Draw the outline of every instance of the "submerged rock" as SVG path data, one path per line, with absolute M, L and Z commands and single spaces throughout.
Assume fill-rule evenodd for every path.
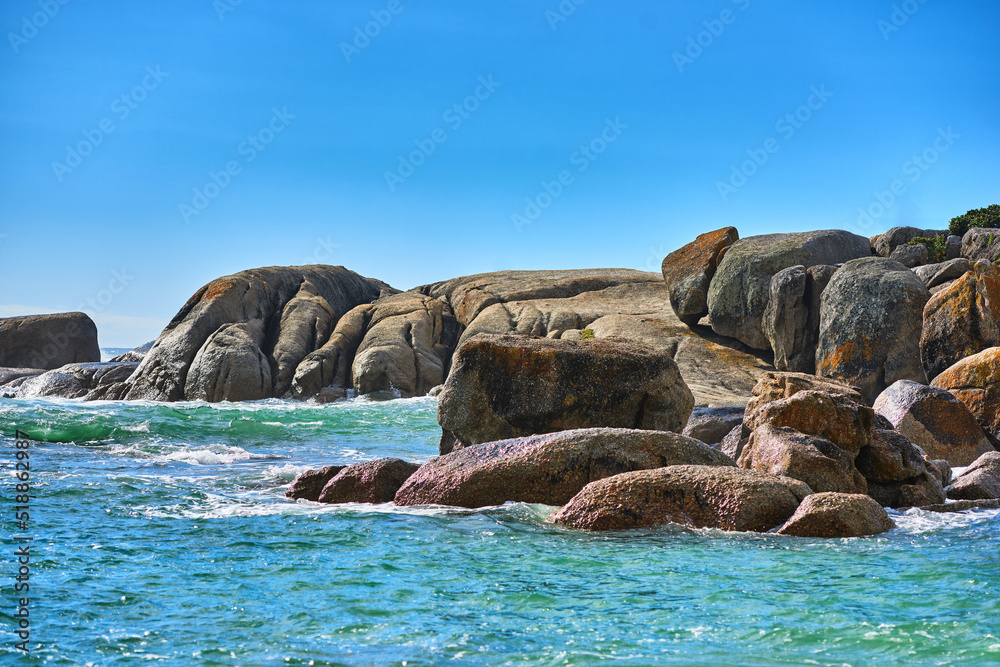
M 420 466 L 397 458 L 385 458 L 347 466 L 338 472 L 326 483 L 318 497 L 320 503 L 381 503 L 392 502 L 397 492 L 410 476 L 414 474 Z
M 784 535 L 803 537 L 836 538 L 868 536 L 882 533 L 897 527 L 880 504 L 867 495 L 838 493 L 824 493 L 820 492 L 807 496 L 796 510 L 794 514 L 777 532 Z
M 708 312 L 707 297 L 710 284 L 717 269 L 718 263 L 725 252 L 739 237 L 736 227 L 726 227 L 721 229 L 699 235 L 696 240 L 669 254 L 662 262 L 662 274 L 669 291 L 670 303 L 674 311 L 681 320 L 694 323 Z
M 96 325 L 89 316 L 81 312 L 0 318 L 0 367 L 52 370 L 73 363 L 96 363 L 101 361 Z
M 296 476 L 285 492 L 285 496 L 292 499 L 303 499 L 318 502 L 320 494 L 328 482 L 336 475 L 347 466 L 339 465 L 331 465 L 318 469 L 308 470 Z

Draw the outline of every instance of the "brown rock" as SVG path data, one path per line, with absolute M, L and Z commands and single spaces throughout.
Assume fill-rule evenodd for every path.
M 669 254 L 662 262 L 662 273 L 670 294 L 670 303 L 675 312 L 682 320 L 694 323 L 708 312 L 707 299 L 708 289 L 712 278 L 715 274 L 721 256 L 726 249 L 739 239 L 736 227 L 726 227 L 721 229 L 699 235 L 696 240 Z
M 846 395 L 817 391 L 801 391 L 789 397 L 762 404 L 758 400 L 748 407 L 744 423 L 751 432 L 764 424 L 780 427 L 788 427 L 805 434 L 825 438 L 853 456 L 870 441 L 874 420 L 874 410 Z
M 384 503 L 393 501 L 396 493 L 406 480 L 418 470 L 419 466 L 397 458 L 385 458 L 351 465 L 344 468 L 328 481 L 317 499 L 323 503 Z
M 704 444 L 676 433 L 625 429 L 594 428 L 566 431 L 475 445 L 436 458 L 423 465 L 395 495 L 396 505 L 440 504 L 474 508 L 501 504 L 510 501 L 562 505 L 593 480 L 633 470 L 654 468 L 684 463 L 719 466 L 735 466 L 734 462 L 728 457 Z
M 894 523 L 883 508 L 874 500 L 866 495 L 858 494 L 828 493 L 815 493 L 805 498 L 794 514 L 777 532 L 781 534 L 802 537 L 840 538 L 873 535 L 888 531 L 896 527 Z
M 318 502 L 320 494 L 328 481 L 347 466 L 331 465 L 318 469 L 308 470 L 298 475 L 291 483 L 285 492 L 285 496 L 292 499 L 303 499 Z
M 752 391 L 752 397 L 747 404 L 747 412 L 753 411 L 765 404 L 780 399 L 790 397 L 801 391 L 820 391 L 827 394 L 840 394 L 851 398 L 859 403 L 863 403 L 863 398 L 857 388 L 838 381 L 802 373 L 773 371 L 762 374 L 759 381 Z
M 947 496 L 951 499 L 974 500 L 995 499 L 1000 498 L 1000 452 L 994 451 L 984 454 L 971 464 L 953 483 L 947 490 Z
M 833 491 L 848 493 L 867 493 L 867 482 L 854 465 L 852 456 L 829 441 L 820 437 L 804 435 L 790 428 L 780 428 L 765 424 L 753 431 L 738 460 L 739 467 L 804 481 L 814 492 Z
M 934 379 L 930 386 L 947 390 L 959 399 L 969 410 L 986 433 L 992 436 L 995 442 L 1000 441 L 1000 347 L 994 347 L 959 361 Z
M 737 468 L 682 465 L 620 474 L 588 484 L 552 518 L 553 522 L 576 528 L 592 530 L 611 530 L 676 523 L 697 528 L 714 528 L 733 531 L 765 531 L 780 524 L 793 514 L 800 501 L 812 492 L 807 485 L 799 481 Z
M 862 448 L 855 460 L 855 465 L 868 482 L 868 494 L 881 505 L 895 508 L 928 505 L 943 502 L 944 498 L 943 484 L 944 474 L 938 467 L 928 462 L 920 450 L 904 436 L 892 430 L 874 429 L 871 444 Z

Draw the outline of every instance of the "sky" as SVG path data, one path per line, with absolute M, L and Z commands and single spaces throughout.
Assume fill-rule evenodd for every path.
M 901 224 L 940 229 L 955 215 L 1000 201 L 1000 4 L 992 0 L 846 0 L 810 2 L 783 0 L 491 0 L 174 0 L 167 2 L 3 0 L 0 17 L 0 317 L 82 309 L 97 321 L 102 347 L 131 347 L 154 339 L 192 293 L 214 278 L 254 267 L 314 263 L 340 265 L 403 289 L 463 275 L 496 270 L 622 267 L 658 271 L 664 256 L 704 232 L 732 224 L 744 235 L 838 228 L 869 236 Z

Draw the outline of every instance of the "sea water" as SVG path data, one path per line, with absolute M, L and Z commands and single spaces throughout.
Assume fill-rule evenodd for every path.
M 555 507 L 514 503 L 475 510 L 438 507 L 402 508 L 386 505 L 326 505 L 285 499 L 283 491 L 296 474 L 311 468 L 389 457 L 425 462 L 437 451 L 436 398 L 381 400 L 361 398 L 324 405 L 278 400 L 221 404 L 38 400 L 1 400 L 4 534 L 1 664 L 71 665 L 653 665 L 976 665 L 1000 663 L 1000 531 L 996 510 L 938 515 L 917 510 L 891 513 L 899 528 L 873 538 L 824 540 L 667 527 L 605 533 L 569 530 L 547 522 Z M 30 654 L 15 648 L 15 542 L 15 428 L 38 440 L 30 444 Z

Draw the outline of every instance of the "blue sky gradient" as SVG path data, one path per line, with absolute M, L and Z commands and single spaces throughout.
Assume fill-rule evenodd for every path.
M 1000 41 L 1000 3 L 968 0 L 802 2 L 749 0 L 691 2 L 574 0 L 469 2 L 386 0 L 343 1 L 179 0 L 168 3 L 9 0 L 0 7 L 0 82 L 0 250 L 3 254 L 0 316 L 84 309 L 98 322 L 102 346 L 131 346 L 153 339 L 195 289 L 215 277 L 258 266 L 316 263 L 340 264 L 403 289 L 464 274 L 503 269 L 626 267 L 657 271 L 664 255 L 708 230 L 734 224 L 742 235 L 841 227 L 869 237 L 896 225 L 943 228 L 953 215 L 1000 201 Z

